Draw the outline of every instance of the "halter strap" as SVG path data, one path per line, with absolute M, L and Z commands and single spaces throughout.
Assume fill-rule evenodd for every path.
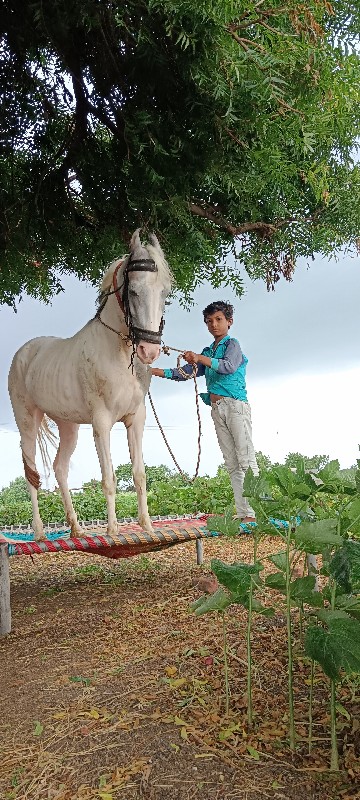
M 157 272 L 158 269 L 153 259 L 136 259 L 134 260 L 130 260 L 128 265 L 126 269 L 127 272 L 140 271 Z
M 114 293 L 129 329 L 128 337 L 133 343 L 137 339 L 142 339 L 150 343 L 160 344 L 165 321 L 163 317 L 161 320 L 160 326 L 158 331 L 152 331 L 136 327 L 132 323 L 127 298 L 127 293 L 128 283 L 127 276 L 129 272 L 157 272 L 158 268 L 153 259 L 147 259 L 137 259 L 129 261 L 124 271 L 124 296 L 121 298 L 120 288 L 117 283 L 117 275 L 124 262 L 120 260 L 113 273 L 113 290 L 107 294 L 109 295 Z M 101 308 L 97 316 L 102 323 L 100 316 Z M 106 327 L 110 327 L 103 323 Z

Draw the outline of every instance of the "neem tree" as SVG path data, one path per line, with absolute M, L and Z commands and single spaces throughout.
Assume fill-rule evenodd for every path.
M 360 64 L 356 49 L 360 12 L 360 2 L 313 0 L 305 3 L 294 0 L 118 0 L 38 0 L 25 4 L 20 0 L 3 0 L 2 13 L 0 86 L 2 143 L 0 213 L 0 300 L 11 305 L 22 292 L 47 299 L 60 288 L 61 273 L 71 272 L 95 281 L 109 259 L 127 250 L 129 237 L 137 225 L 157 231 L 176 275 L 177 285 L 187 295 L 203 279 L 217 286 L 229 282 L 241 294 L 241 266 L 254 278 L 262 277 L 272 288 L 281 274 L 290 279 L 297 257 L 332 253 L 345 245 L 356 246 L 358 232 L 359 170 L 353 158 L 359 127 Z M 224 261 L 230 251 L 235 258 Z

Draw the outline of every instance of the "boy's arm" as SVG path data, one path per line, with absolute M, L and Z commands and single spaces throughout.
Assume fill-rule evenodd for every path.
M 177 381 L 185 381 L 186 379 L 181 374 L 177 368 L 167 369 L 163 369 L 154 367 L 156 368 L 151 368 L 152 376 L 155 376 Z M 194 371 L 193 365 L 188 363 L 182 367 L 182 371 L 188 375 L 192 377 Z M 202 376 L 206 369 L 199 364 L 197 368 L 196 375 L 198 377 Z
M 157 368 L 151 368 L 151 372 L 152 376 L 162 377 L 163 378 L 165 377 L 164 370 L 165 369 Z
M 202 365 L 205 371 L 205 367 L 210 367 L 221 374 L 231 374 L 235 372 L 243 361 L 243 355 L 238 341 L 234 339 L 229 339 L 224 356 L 222 359 L 212 358 L 202 354 L 197 354 L 191 351 L 184 352 L 184 356 L 189 364 L 193 364 Z
M 219 374 L 231 374 L 236 371 L 243 361 L 243 354 L 239 342 L 235 339 L 230 339 L 227 344 L 226 350 L 222 359 L 212 359 L 213 363 L 213 367 Z

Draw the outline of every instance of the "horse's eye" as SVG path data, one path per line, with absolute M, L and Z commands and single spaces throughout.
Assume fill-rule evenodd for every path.
M 136 297 L 138 297 L 138 293 L 133 289 L 129 289 L 129 295 L 135 298 Z

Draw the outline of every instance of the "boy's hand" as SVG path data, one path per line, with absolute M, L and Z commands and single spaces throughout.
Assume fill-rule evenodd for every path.
M 152 376 L 163 377 L 164 377 L 164 370 L 159 368 L 151 368 L 151 370 Z
M 197 364 L 200 356 L 192 351 L 185 351 L 183 354 L 185 360 L 190 364 Z

